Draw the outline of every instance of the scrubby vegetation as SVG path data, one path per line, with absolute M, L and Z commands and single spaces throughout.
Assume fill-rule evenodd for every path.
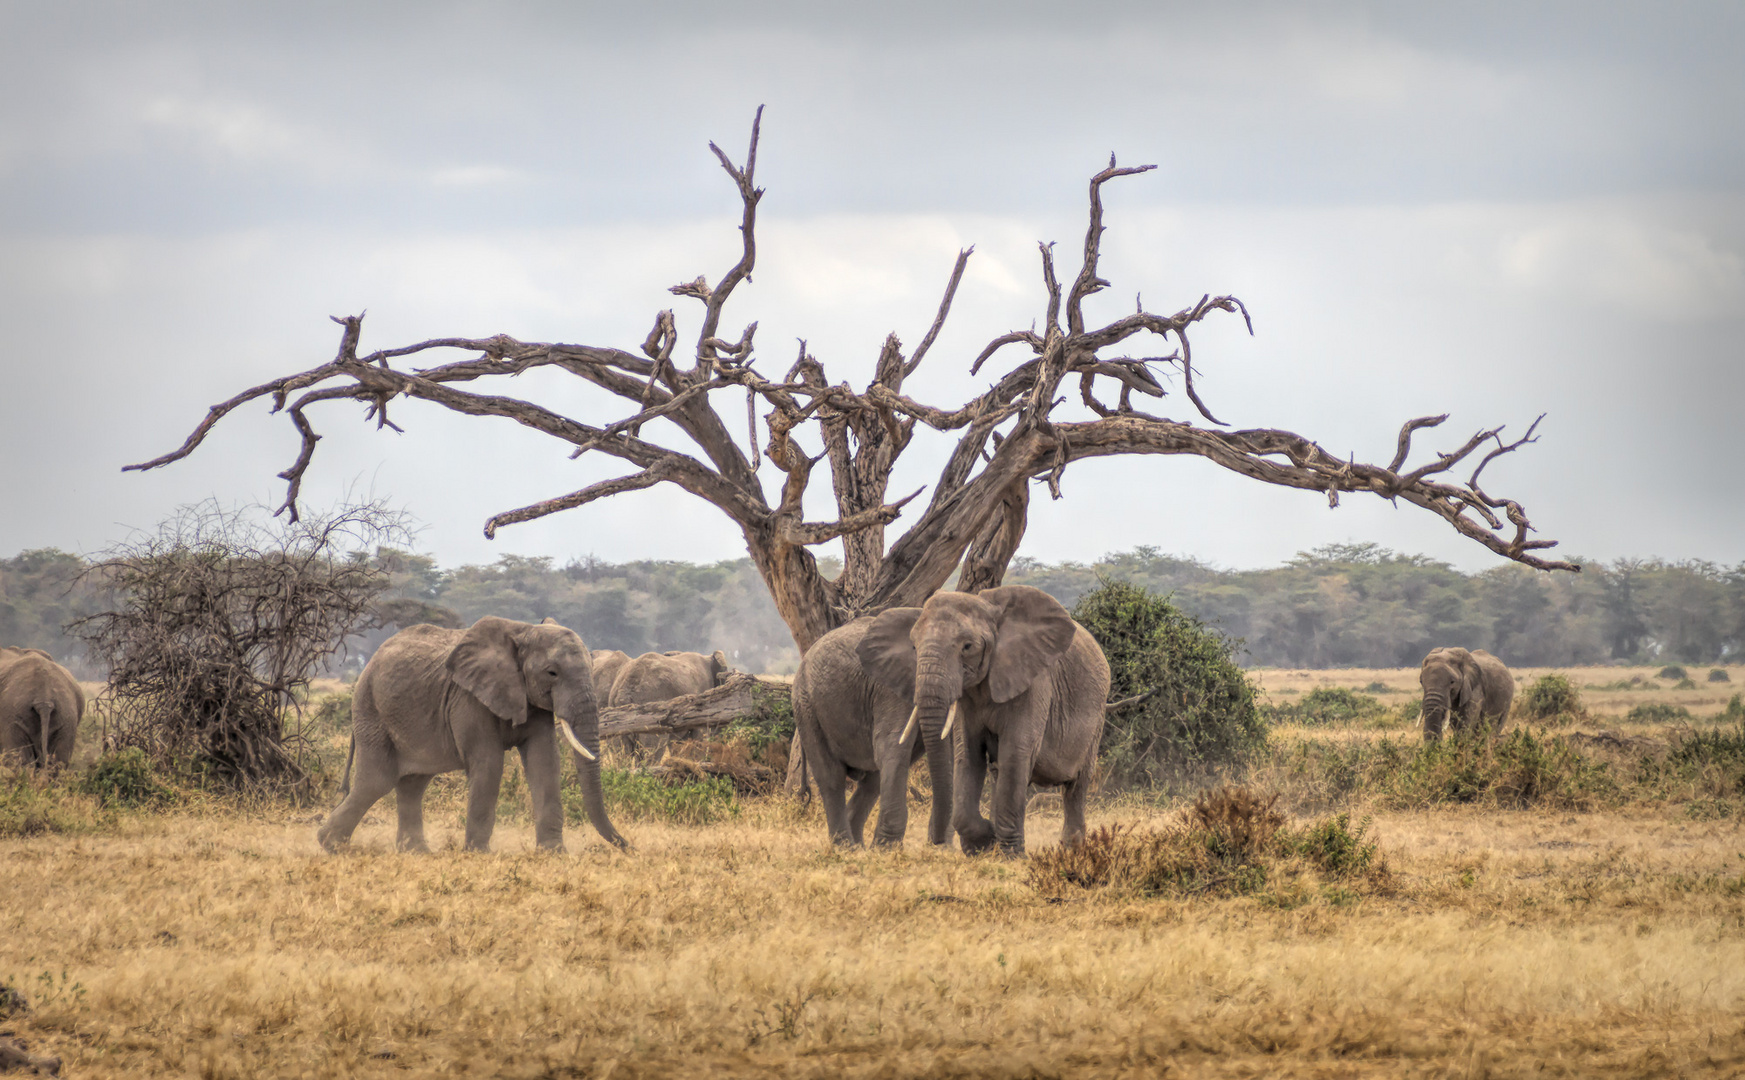
M 1526 720 L 1548 725 L 1561 725 L 1583 719 L 1585 715 L 1579 692 L 1567 676 L 1560 673 L 1549 673 L 1539 678 L 1518 697 L 1513 709 L 1515 714 Z
M 1122 786 L 1161 784 L 1238 763 L 1265 745 L 1266 733 L 1252 682 L 1232 658 L 1238 645 L 1160 597 L 1123 582 L 1107 582 L 1081 599 L 1072 614 L 1097 640 L 1111 665 L 1111 701 L 1144 696 L 1142 700 L 1111 712 L 1105 722 L 1100 753 L 1107 781 Z

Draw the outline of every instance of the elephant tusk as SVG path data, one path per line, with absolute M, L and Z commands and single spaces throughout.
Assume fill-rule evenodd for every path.
M 561 717 L 556 717 L 556 721 L 564 736 L 574 749 L 588 761 L 598 761 L 596 755 L 583 744 L 575 734 L 569 722 Z
M 953 701 L 942 729 L 941 734 L 942 739 L 948 737 L 950 733 L 954 723 L 957 710 L 957 702 Z
M 919 706 L 917 705 L 912 711 L 907 723 L 899 739 L 899 745 L 906 745 L 917 729 L 918 721 Z

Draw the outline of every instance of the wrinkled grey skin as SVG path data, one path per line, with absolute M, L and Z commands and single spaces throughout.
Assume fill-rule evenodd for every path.
M 613 684 L 609 705 L 618 706 L 660 702 L 713 689 L 730 669 L 724 653 L 718 650 L 710 655 L 680 651 L 643 654 L 623 664 Z M 661 733 L 634 737 L 642 750 L 657 751 L 670 737 Z
M 1423 692 L 1423 733 L 1426 741 L 1437 741 L 1448 729 L 1458 732 L 1488 728 L 1494 734 L 1500 732 L 1507 718 L 1515 688 L 1514 678 L 1503 663 L 1487 651 L 1454 647 L 1433 649 L 1424 659 L 1419 679 Z
M 84 693 L 71 673 L 42 650 L 0 646 L 0 754 L 8 763 L 46 767 L 53 763 L 65 766 L 72 758 L 77 730 L 85 704 Z
M 1030 784 L 1063 785 L 1063 844 L 1084 837 L 1084 805 L 1096 763 L 1110 676 L 1108 664 L 1095 640 L 1049 594 L 1027 586 L 1004 586 L 973 594 L 938 592 L 921 608 L 893 609 L 880 614 L 857 650 L 868 671 L 891 690 L 912 683 L 921 730 L 929 740 L 937 740 L 952 701 L 958 703 L 954 740 L 953 824 L 965 853 L 974 854 L 997 844 L 1004 855 L 1022 855 L 1025 848 L 1025 809 Z M 990 763 L 997 767 L 992 823 L 980 815 L 983 786 Z
M 593 674 L 596 701 L 603 708 L 610 704 L 613 686 L 618 675 L 630 658 L 623 651 L 612 649 L 592 650 Z
M 840 846 L 862 847 L 865 823 L 876 800 L 880 810 L 874 833 L 874 846 L 899 845 L 906 834 L 908 778 L 912 764 L 926 754 L 932 779 L 933 801 L 927 836 L 933 845 L 950 843 L 953 767 L 949 744 L 912 735 L 907 745 L 898 742 L 912 710 L 911 686 L 888 687 L 874 679 L 864 667 L 856 650 L 876 619 L 864 616 L 828 633 L 806 651 L 793 684 L 792 700 L 796 725 L 805 760 L 819 789 L 831 841 Z M 847 780 L 857 781 L 851 801 L 844 805 Z
M 465 769 L 469 786 L 465 845 L 470 850 L 487 850 L 494 825 L 506 750 L 519 750 L 531 799 L 539 847 L 563 849 L 563 812 L 560 798 L 561 740 L 553 715 L 568 719 L 580 741 L 599 757 L 599 722 L 589 652 L 579 636 L 549 619 L 537 625 L 486 616 L 465 631 L 420 624 L 398 632 L 378 649 L 360 676 L 353 695 L 354 743 L 358 769 L 354 787 L 318 832 L 318 840 L 329 852 L 346 843 L 368 809 L 391 789 L 397 792 L 398 849 L 426 851 L 421 800 L 433 775 Z M 574 755 L 588 817 L 603 839 L 621 847 L 628 846 L 606 817 L 598 764 Z

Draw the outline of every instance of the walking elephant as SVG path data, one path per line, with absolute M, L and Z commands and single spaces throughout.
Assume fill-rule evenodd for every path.
M 1064 822 L 1062 840 L 1068 844 L 1084 836 L 1084 806 L 1096 764 L 1110 677 L 1109 665 L 1094 638 L 1050 595 L 1029 586 L 1002 586 L 974 594 L 941 591 L 930 597 L 922 608 L 894 608 L 878 615 L 856 649 L 867 670 L 890 691 L 913 686 L 914 721 L 929 744 L 948 736 L 955 716 L 953 824 L 965 853 L 977 853 L 997 844 L 1005 855 L 1022 855 L 1025 847 L 1025 813 L 1029 784 L 1063 785 Z M 983 785 L 990 762 L 997 767 L 991 823 L 980 814 Z
M 831 841 L 838 845 L 860 847 L 864 841 L 864 825 L 876 800 L 880 811 L 873 838 L 876 846 L 900 844 L 906 834 L 908 777 L 913 763 L 926 754 L 934 793 L 927 838 L 936 845 L 950 843 L 953 769 L 950 744 L 944 738 L 915 738 L 907 726 L 913 712 L 913 678 L 902 685 L 888 685 L 876 679 L 863 663 L 858 649 L 877 619 L 864 616 L 828 633 L 807 649 L 793 683 L 792 697 L 795 722 L 802 751 L 819 789 Z M 846 784 L 851 779 L 857 782 L 852 799 L 845 805 Z
M 41 649 L 0 647 L 0 757 L 39 767 L 70 762 L 85 703 L 83 691 L 72 674 Z
M 602 838 L 620 847 L 629 846 L 607 818 L 600 781 L 598 713 L 590 653 L 579 636 L 549 619 L 537 625 L 486 616 L 464 631 L 420 624 L 398 632 L 378 649 L 358 678 L 353 697 L 353 745 L 357 766 L 356 782 L 317 833 L 322 848 L 331 851 L 346 843 L 366 811 L 391 789 L 397 793 L 399 850 L 426 850 L 421 799 L 433 775 L 458 770 L 467 772 L 468 794 L 465 845 L 469 850 L 489 850 L 506 751 L 519 750 L 532 804 L 538 846 L 562 849 L 559 731 L 572 744 L 587 816 Z
M 1515 689 L 1513 676 L 1502 662 L 1486 651 L 1452 647 L 1433 649 L 1424 659 L 1420 674 L 1423 697 L 1422 723 L 1425 741 L 1437 741 L 1448 729 L 1457 732 L 1481 730 L 1488 724 L 1492 733 L 1500 732 L 1507 718 Z

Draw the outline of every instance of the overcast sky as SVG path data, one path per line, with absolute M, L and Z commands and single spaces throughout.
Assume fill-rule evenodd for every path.
M 491 333 L 635 348 L 679 281 L 719 277 L 736 256 L 736 198 L 706 143 L 742 156 L 754 109 L 765 104 L 759 270 L 726 311 L 728 337 L 755 318 L 764 370 L 784 370 L 801 336 L 835 379 L 864 383 L 885 333 L 919 341 L 959 247 L 977 246 L 946 332 L 909 392 L 951 406 L 982 388 L 966 366 L 989 337 L 1033 323 L 1044 311 L 1035 242 L 1058 239 L 1067 277 L 1084 230 L 1085 182 L 1109 157 L 1161 167 L 1109 187 L 1102 317 L 1124 313 L 1136 292 L 1165 313 L 1213 292 L 1239 295 L 1254 313 L 1254 338 L 1226 317 L 1195 339 L 1203 396 L 1234 427 L 1291 427 L 1339 453 L 1386 463 L 1402 419 L 1445 410 L 1454 415 L 1425 451 L 1500 422 L 1516 433 L 1543 411 L 1542 440 L 1486 472 L 1566 554 L 1745 560 L 1745 354 L 1745 4 L 1505 3 L 1430 5 L 904 4 L 310 4 L 9 2 L 0 5 L 0 339 L 0 556 L 39 546 L 93 553 L 197 499 L 278 504 L 297 438 L 260 404 L 229 418 L 191 459 L 146 475 L 118 471 L 176 446 L 214 401 L 333 356 L 338 330 L 326 317 L 367 310 L 364 348 Z M 424 523 L 419 546 L 450 565 L 514 554 L 712 560 L 745 554 L 738 531 L 708 506 L 662 488 L 481 537 L 487 516 L 614 474 L 600 454 L 569 462 L 564 447 L 514 426 L 402 402 L 403 436 L 364 425 L 357 406 L 341 402 L 311 413 L 324 437 L 303 491 L 314 509 L 356 492 L 384 497 Z M 1265 487 L 1197 460 L 1137 458 L 1074 465 L 1059 504 L 1038 493 L 1022 554 L 1055 561 L 1148 544 L 1234 568 L 1271 565 L 1327 541 L 1369 540 L 1478 569 L 1498 560 L 1419 509 Z M 590 419 L 608 419 L 610 404 L 549 373 L 518 387 Z M 894 490 L 926 484 L 944 442 L 917 442 Z M 678 302 L 681 330 L 695 331 L 696 304 Z

